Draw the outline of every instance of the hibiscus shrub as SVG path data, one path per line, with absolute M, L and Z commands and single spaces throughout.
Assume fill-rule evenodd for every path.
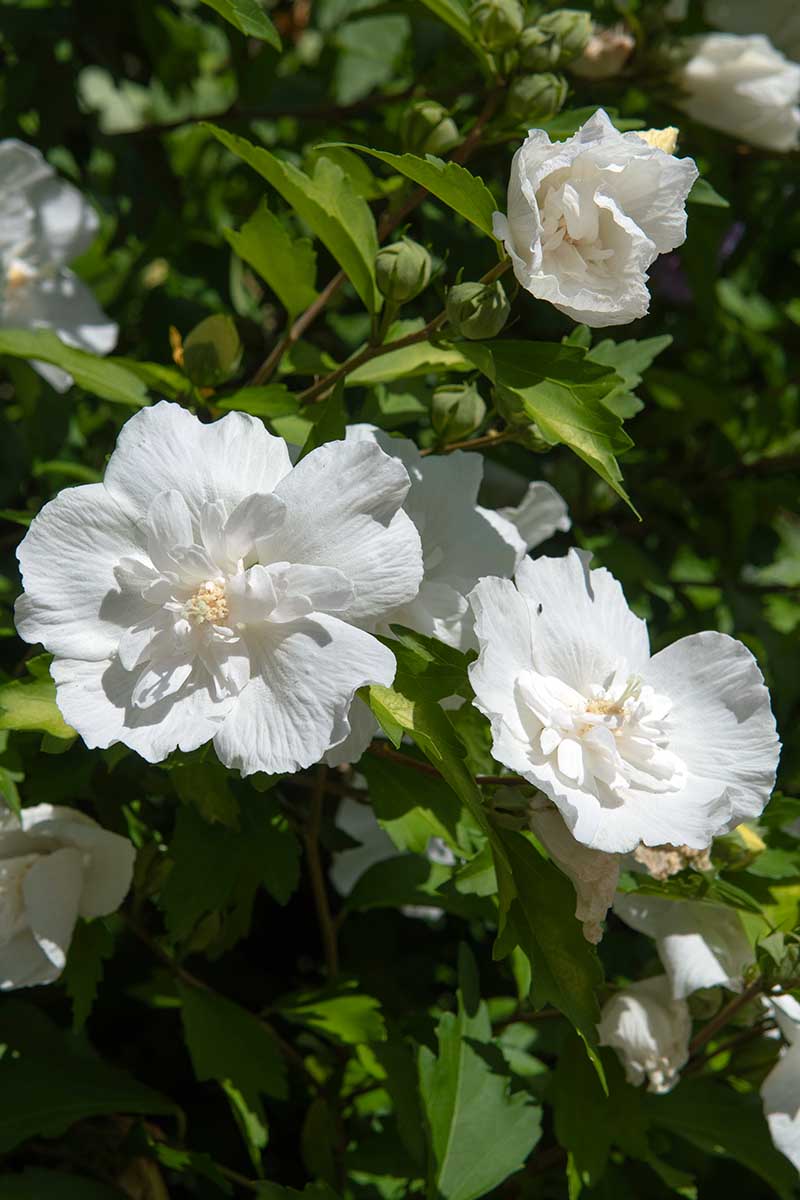
M 800 1195 L 800 713 L 800 354 L 800 20 L 796 0 L 596 0 L 565 9 L 548 0 L 137 0 L 0 0 L 0 334 L 3 658 L 0 685 L 0 969 L 0 999 L 0 1200 L 365 1199 L 791 1197 Z

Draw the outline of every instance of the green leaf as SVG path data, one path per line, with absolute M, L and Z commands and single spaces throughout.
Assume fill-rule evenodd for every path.
M 452 888 L 441 889 L 451 881 L 453 869 L 430 861 L 424 854 L 401 854 L 373 864 L 360 876 L 347 897 L 345 904 L 346 911 L 366 911 L 371 909 L 388 908 L 398 909 L 406 906 L 439 909 L 467 920 L 490 920 L 494 915 L 491 907 L 469 895 L 461 895 Z
M 587 359 L 612 369 L 622 379 L 622 384 L 603 398 L 603 403 L 622 419 L 635 415 L 643 406 L 642 402 L 634 393 L 642 378 L 657 356 L 670 346 L 673 339 L 669 334 L 646 339 L 616 342 L 611 339 L 604 339 L 587 352 Z
M 597 1042 L 596 1025 L 601 1014 L 594 990 L 603 982 L 603 971 L 595 950 L 584 938 L 581 926 L 574 916 L 575 896 L 572 884 L 552 863 L 544 859 L 524 835 L 508 830 L 500 830 L 499 835 L 508 855 L 516 896 L 508 919 L 518 943 L 530 960 L 532 976 L 531 1001 L 537 1009 L 550 1002 L 564 1013 L 581 1035 L 602 1080 L 602 1067 L 593 1048 Z
M 397 673 L 395 679 L 395 689 L 412 698 L 439 700 L 455 694 L 471 699 L 473 694 L 468 675 L 469 659 L 466 654 L 435 639 L 399 625 L 391 624 L 391 628 L 394 638 L 385 642 L 393 652 L 397 661 Z
M 252 217 L 244 224 L 239 232 L 224 229 L 225 236 L 236 254 L 256 270 L 278 297 L 288 314 L 290 321 L 316 300 L 317 294 L 315 286 L 316 274 L 316 252 L 309 238 L 293 239 L 282 223 L 269 209 L 265 198 Z
M 184 1034 L 195 1075 L 200 1082 L 213 1080 L 223 1085 L 229 1085 L 239 1093 L 248 1111 L 253 1112 L 263 1127 L 266 1121 L 262 1099 L 263 1095 L 280 1100 L 287 1098 L 288 1088 L 285 1062 L 275 1037 L 258 1019 L 233 1001 L 208 990 L 188 986 L 181 982 L 178 986 L 182 1002 L 182 1017 Z
M 688 202 L 709 206 L 723 208 L 730 208 L 730 203 L 716 191 L 707 179 L 699 177 L 695 182 L 687 198 Z
M 114 939 L 102 920 L 96 919 L 90 922 L 80 920 L 75 928 L 70 946 L 66 965 L 62 977 L 62 981 L 72 1001 L 73 1015 L 73 1028 L 76 1032 L 82 1029 L 92 1009 L 103 973 L 103 962 L 114 953 Z
M 341 167 L 325 157 L 317 158 L 313 176 L 309 176 L 292 164 L 281 160 L 265 149 L 254 145 L 245 139 L 208 124 L 211 133 L 232 153 L 247 163 L 274 187 L 323 243 L 345 272 L 370 313 L 380 310 L 382 299 L 376 287 L 374 263 L 378 245 L 374 219 L 367 203 L 357 195 Z
M 224 412 L 231 411 L 240 411 L 269 420 L 276 417 L 292 415 L 298 413 L 299 407 L 296 399 L 284 383 L 272 383 L 267 385 L 241 388 L 232 395 L 214 399 L 214 406 Z
M 632 441 L 623 430 L 621 420 L 606 407 L 603 399 L 620 387 L 622 381 L 614 371 L 588 360 L 585 352 L 580 347 L 508 340 L 493 343 L 467 342 L 460 344 L 460 350 L 496 385 L 501 401 L 504 394 L 510 399 L 513 419 L 520 404 L 525 419 L 534 422 L 542 437 L 552 444 L 564 443 L 588 464 L 630 505 L 630 501 L 621 483 L 622 475 L 615 456 L 631 447 Z
M 461 374 L 473 370 L 473 365 L 454 347 L 442 345 L 435 345 L 429 342 L 420 342 L 400 349 L 388 352 L 364 363 L 346 377 L 346 386 L 373 386 L 394 380 L 448 372 Z M 422 328 L 425 322 L 420 318 L 395 322 L 391 327 L 387 336 L 388 341 L 398 340 Z
M 771 1189 L 771 1194 L 786 1200 L 795 1195 L 797 1171 L 773 1146 L 758 1095 L 733 1091 L 723 1084 L 707 1079 L 685 1079 L 670 1093 L 662 1096 L 642 1095 L 641 1100 L 652 1123 L 680 1136 L 707 1153 L 727 1155 L 759 1175 Z
M 445 781 L 368 753 L 361 761 L 359 770 L 367 780 L 375 814 L 381 824 L 399 850 L 424 855 L 431 837 L 440 837 L 456 851 L 466 838 L 462 825 L 463 808 L 457 797 Z
M 383 1041 L 387 1035 L 379 1001 L 373 997 L 350 990 L 338 993 L 306 993 L 284 998 L 276 1003 L 276 1009 L 284 1019 L 313 1029 L 341 1043 L 354 1045 Z
M 242 935 L 248 930 L 255 893 L 259 886 L 264 885 L 279 903 L 285 903 L 296 888 L 299 876 L 299 850 L 296 839 L 290 831 L 275 799 L 269 795 L 243 795 L 240 802 L 240 828 L 232 829 L 207 823 L 193 807 L 186 806 L 179 809 L 170 850 L 174 863 L 160 897 L 170 935 L 176 940 L 188 937 L 199 920 L 209 912 L 232 909 L 237 933 Z
M 436 16 L 450 27 L 469 47 L 478 58 L 482 65 L 488 67 L 492 61 L 476 42 L 466 6 L 463 0 L 420 0 L 424 5 Z
M 334 97 L 339 105 L 349 105 L 362 99 L 374 89 L 390 82 L 403 59 L 410 32 L 410 24 L 407 16 L 400 13 L 370 16 L 347 22 L 337 30 L 334 41 L 340 52 L 336 63 L 333 80 Z
M 339 380 L 329 396 L 317 409 L 314 422 L 302 447 L 298 461 L 313 450 L 330 441 L 345 439 L 347 413 L 344 402 L 344 380 Z
M 145 383 L 132 371 L 110 358 L 102 358 L 67 345 L 49 330 L 24 330 L 2 329 L 0 333 L 0 354 L 28 360 L 38 360 L 58 366 L 68 372 L 77 384 L 90 393 L 110 401 L 138 408 L 149 403 Z
M 204 319 L 190 331 L 183 342 L 184 368 L 188 377 L 196 386 L 215 388 L 228 382 L 237 374 L 241 362 L 243 349 L 236 325 L 231 317 L 223 314 L 214 314 Z
M 60 739 L 72 739 L 77 736 L 74 730 L 66 724 L 56 704 L 56 688 L 52 679 L 29 681 L 15 680 L 0 686 L 0 730 L 40 731 Z
M 337 1196 L 327 1184 L 318 1181 L 307 1184 L 302 1191 L 287 1187 L 278 1184 L 265 1182 L 258 1184 L 256 1192 L 256 1200 L 338 1200 Z
M 0 1194 L 4 1200 L 126 1200 L 126 1194 L 109 1185 L 82 1175 L 36 1168 L 26 1168 L 22 1174 L 0 1175 Z
M 334 143 L 367 154 L 379 159 L 400 173 L 423 187 L 489 237 L 494 237 L 492 229 L 492 217 L 497 205 L 489 189 L 480 177 L 474 175 L 458 163 L 445 161 L 433 155 L 422 157 L 408 153 L 400 155 L 350 143 Z
M 430 1137 L 429 1200 L 471 1200 L 486 1195 L 522 1165 L 540 1137 L 540 1112 L 526 1092 L 510 1093 L 510 1072 L 499 1050 L 494 1046 L 488 1011 L 479 994 L 474 961 L 464 946 L 460 947 L 458 1012 L 443 1014 L 437 1026 L 438 1054 L 423 1046 L 419 1053 L 420 1090 Z
M 171 770 L 170 777 L 179 797 L 183 802 L 194 806 L 206 822 L 212 825 L 216 822 L 235 829 L 239 829 L 239 804 L 230 787 L 230 775 L 226 768 L 214 762 L 182 763 Z
M 0 1062 L 0 1153 L 6 1153 L 33 1136 L 58 1137 L 77 1121 L 106 1114 L 133 1113 L 177 1115 L 178 1110 L 172 1101 L 99 1058 L 80 1038 L 58 1030 L 38 1008 L 17 1000 L 5 999 L 0 1007 L 0 1043 L 8 1047 Z
M 281 50 L 281 40 L 277 31 L 258 0 L 200 0 L 214 10 L 244 35 L 253 37 L 265 41 L 279 51 Z

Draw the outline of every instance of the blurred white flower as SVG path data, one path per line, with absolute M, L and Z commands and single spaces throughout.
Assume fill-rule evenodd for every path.
M 790 995 L 771 997 L 768 1002 L 782 1034 L 788 1043 L 776 1065 L 763 1082 L 760 1091 L 765 1115 L 773 1142 L 776 1148 L 790 1160 L 795 1168 L 800 1172 L 800 1004 Z
M 585 939 L 595 944 L 600 942 L 603 934 L 602 923 L 613 902 L 619 878 L 622 856 L 590 849 L 576 840 L 566 825 L 560 812 L 548 801 L 540 797 L 532 802 L 530 812 L 530 826 L 537 838 L 541 841 L 556 864 L 571 879 L 576 891 L 575 917 L 582 923 Z
M 742 991 L 744 970 L 754 961 L 754 954 L 737 911 L 723 906 L 690 901 L 677 901 L 649 895 L 627 894 L 618 896 L 614 903 L 614 912 L 632 928 L 655 939 L 658 953 L 669 979 L 676 998 L 684 998 L 700 988 L 723 986 L 733 991 Z
M 101 311 L 88 287 L 65 265 L 89 249 L 98 229 L 98 217 L 78 190 L 58 177 L 38 150 L 12 138 L 0 142 L 0 327 L 19 329 L 51 329 L 67 344 L 104 356 L 116 346 L 119 328 Z M 66 391 L 73 381 L 66 372 L 50 364 L 32 362 L 34 367 L 57 391 Z
M 520 285 L 537 298 L 547 301 L 574 320 L 595 327 L 625 324 L 645 315 L 649 307 L 647 271 L 658 256 L 682 244 L 686 236 L 685 201 L 699 172 L 691 158 L 679 159 L 646 142 L 635 133 L 619 133 L 601 108 L 570 139 L 553 143 L 545 131 L 533 129 L 513 159 L 508 191 L 508 215 L 494 214 L 494 235 L 504 243 Z
M 800 65 L 789 61 L 763 35 L 741 36 L 725 33 L 713 33 L 687 39 L 688 60 L 676 75 L 676 81 L 684 93 L 675 102 L 695 120 L 757 146 L 778 151 L 795 149 L 800 141 Z
M 470 595 L 481 654 L 469 670 L 477 706 L 492 722 L 494 757 L 543 791 L 556 804 L 573 835 L 588 847 L 609 852 L 630 852 L 637 844 L 707 846 L 713 837 L 760 813 L 770 797 L 780 751 L 769 695 L 756 662 L 745 646 L 724 634 L 709 632 L 687 636 L 650 658 L 646 624 L 629 610 L 620 586 L 605 569 L 588 570 L 589 554 L 572 550 L 563 558 L 524 559 L 515 580 L 483 579 Z
M 708 23 L 726 32 L 738 34 L 761 34 L 766 36 L 776 48 L 795 60 L 800 60 L 800 6 L 796 0 L 750 0 L 706 0 L 705 16 Z
M 686 1001 L 674 999 L 666 976 L 658 976 L 635 983 L 613 996 L 603 1007 L 598 1028 L 600 1044 L 612 1047 L 620 1057 L 629 1083 L 636 1086 L 647 1080 L 648 1091 L 659 1094 L 669 1092 L 678 1081 L 680 1070 L 688 1060 L 691 1019 Z
M 569 64 L 569 70 L 580 77 L 593 80 L 607 79 L 616 76 L 627 62 L 636 46 L 635 38 L 622 24 L 608 28 L 596 28 L 582 54 Z
M 285 442 L 270 435 L 259 420 L 235 412 L 207 425 L 177 405 L 164 402 L 135 414 L 123 427 L 102 483 L 66 489 L 37 515 L 18 551 L 25 589 L 16 606 L 17 627 L 24 640 L 43 643 L 55 656 L 52 668 L 60 711 L 91 748 L 121 742 L 154 763 L 178 747 L 187 752 L 212 739 L 220 760 L 246 774 L 291 772 L 313 763 L 349 734 L 348 712 L 355 690 L 368 683 L 391 684 L 396 669 L 393 654 L 364 629 L 415 596 L 423 571 L 418 533 L 401 508 L 410 483 L 404 467 L 373 444 L 327 443 L 292 467 Z
M 52 982 L 62 973 L 78 917 L 89 919 L 111 913 L 122 903 L 131 883 L 135 851 L 128 839 L 106 830 L 77 810 L 45 804 L 23 809 L 20 818 L 6 811 L 0 818 L 0 989 L 7 990 Z

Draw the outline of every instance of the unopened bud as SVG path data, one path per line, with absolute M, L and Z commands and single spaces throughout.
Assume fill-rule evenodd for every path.
M 614 77 L 621 71 L 635 49 L 635 39 L 624 26 L 620 26 L 597 30 L 591 37 L 582 54 L 570 63 L 570 70 L 579 77 L 594 80 L 600 80 Z
M 560 111 L 566 99 L 568 88 L 563 77 L 549 73 L 517 77 L 508 89 L 506 101 L 506 113 L 512 120 L 532 126 L 550 119 Z
M 443 155 L 458 145 L 461 139 L 457 125 L 444 107 L 433 100 L 421 100 L 410 105 L 403 116 L 400 130 L 404 148 L 409 152 L 422 156 L 426 154 Z
M 376 256 L 376 281 L 381 294 L 395 304 L 402 304 L 418 296 L 429 283 L 432 267 L 430 255 L 424 247 L 408 238 L 404 238 L 381 249 Z
M 500 280 L 490 283 L 468 282 L 455 285 L 447 294 L 446 309 L 448 320 L 460 335 L 470 340 L 489 339 L 497 335 L 505 324 L 510 312 L 510 303 Z
M 531 72 L 549 71 L 557 65 L 560 57 L 560 47 L 557 41 L 537 25 L 526 27 L 519 40 L 519 58 L 520 66 L 525 70 Z
M 476 386 L 471 384 L 448 384 L 434 390 L 432 401 L 432 423 L 435 430 L 440 436 L 450 441 L 457 441 L 467 437 L 479 427 L 486 415 L 486 406 Z
M 523 8 L 518 0 L 473 0 L 469 12 L 472 28 L 480 45 L 489 52 L 501 51 L 511 46 L 519 37 L 524 27 L 525 17 Z
M 537 29 L 553 40 L 559 51 L 552 65 L 561 66 L 582 54 L 586 48 L 592 35 L 594 26 L 589 12 L 567 9 L 559 9 L 546 14 L 535 24 Z

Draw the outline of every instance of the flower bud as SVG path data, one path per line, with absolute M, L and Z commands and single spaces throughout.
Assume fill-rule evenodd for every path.
M 447 440 L 456 441 L 467 437 L 479 427 L 485 416 L 486 406 L 476 386 L 471 384 L 448 384 L 434 390 L 432 401 L 432 423 L 435 430 L 439 435 Z
M 525 21 L 524 12 L 519 0 L 473 0 L 469 12 L 472 28 L 480 45 L 489 52 L 500 51 L 512 45 L 519 37 L 522 32 Z
M 570 64 L 570 71 L 582 78 L 597 80 L 612 78 L 618 74 L 632 54 L 636 44 L 635 39 L 621 24 L 612 28 L 599 29 L 591 37 L 581 55 Z
M 552 65 L 561 66 L 583 53 L 592 35 L 593 23 L 589 12 L 567 9 L 559 9 L 546 14 L 536 24 L 537 29 L 553 40 L 558 48 L 558 53 Z
M 418 296 L 429 283 L 432 267 L 430 255 L 424 247 L 408 238 L 404 238 L 381 249 L 376 256 L 376 281 L 382 295 L 395 304 L 402 304 Z
M 446 309 L 448 320 L 460 335 L 470 340 L 489 339 L 497 335 L 505 324 L 510 312 L 510 303 L 500 280 L 490 283 L 468 282 L 455 285 L 447 294 Z
M 558 64 L 561 52 L 559 42 L 537 25 L 532 25 L 524 29 L 518 44 L 520 65 L 524 70 L 532 72 L 549 71 Z
M 551 74 L 536 74 L 516 78 L 509 87 L 506 100 L 506 113 L 512 120 L 525 123 L 530 126 L 546 121 L 556 115 L 564 104 L 568 90 L 566 82 L 562 76 Z
M 214 388 L 230 380 L 237 373 L 242 357 L 242 345 L 234 321 L 229 317 L 221 314 L 208 317 L 199 323 L 189 334 L 183 342 L 183 366 L 189 378 L 196 386 Z
M 461 139 L 457 125 L 443 106 L 432 100 L 422 100 L 409 105 L 402 119 L 400 131 L 404 148 L 409 152 L 419 155 L 431 154 L 439 156 L 445 154 L 459 144 Z

